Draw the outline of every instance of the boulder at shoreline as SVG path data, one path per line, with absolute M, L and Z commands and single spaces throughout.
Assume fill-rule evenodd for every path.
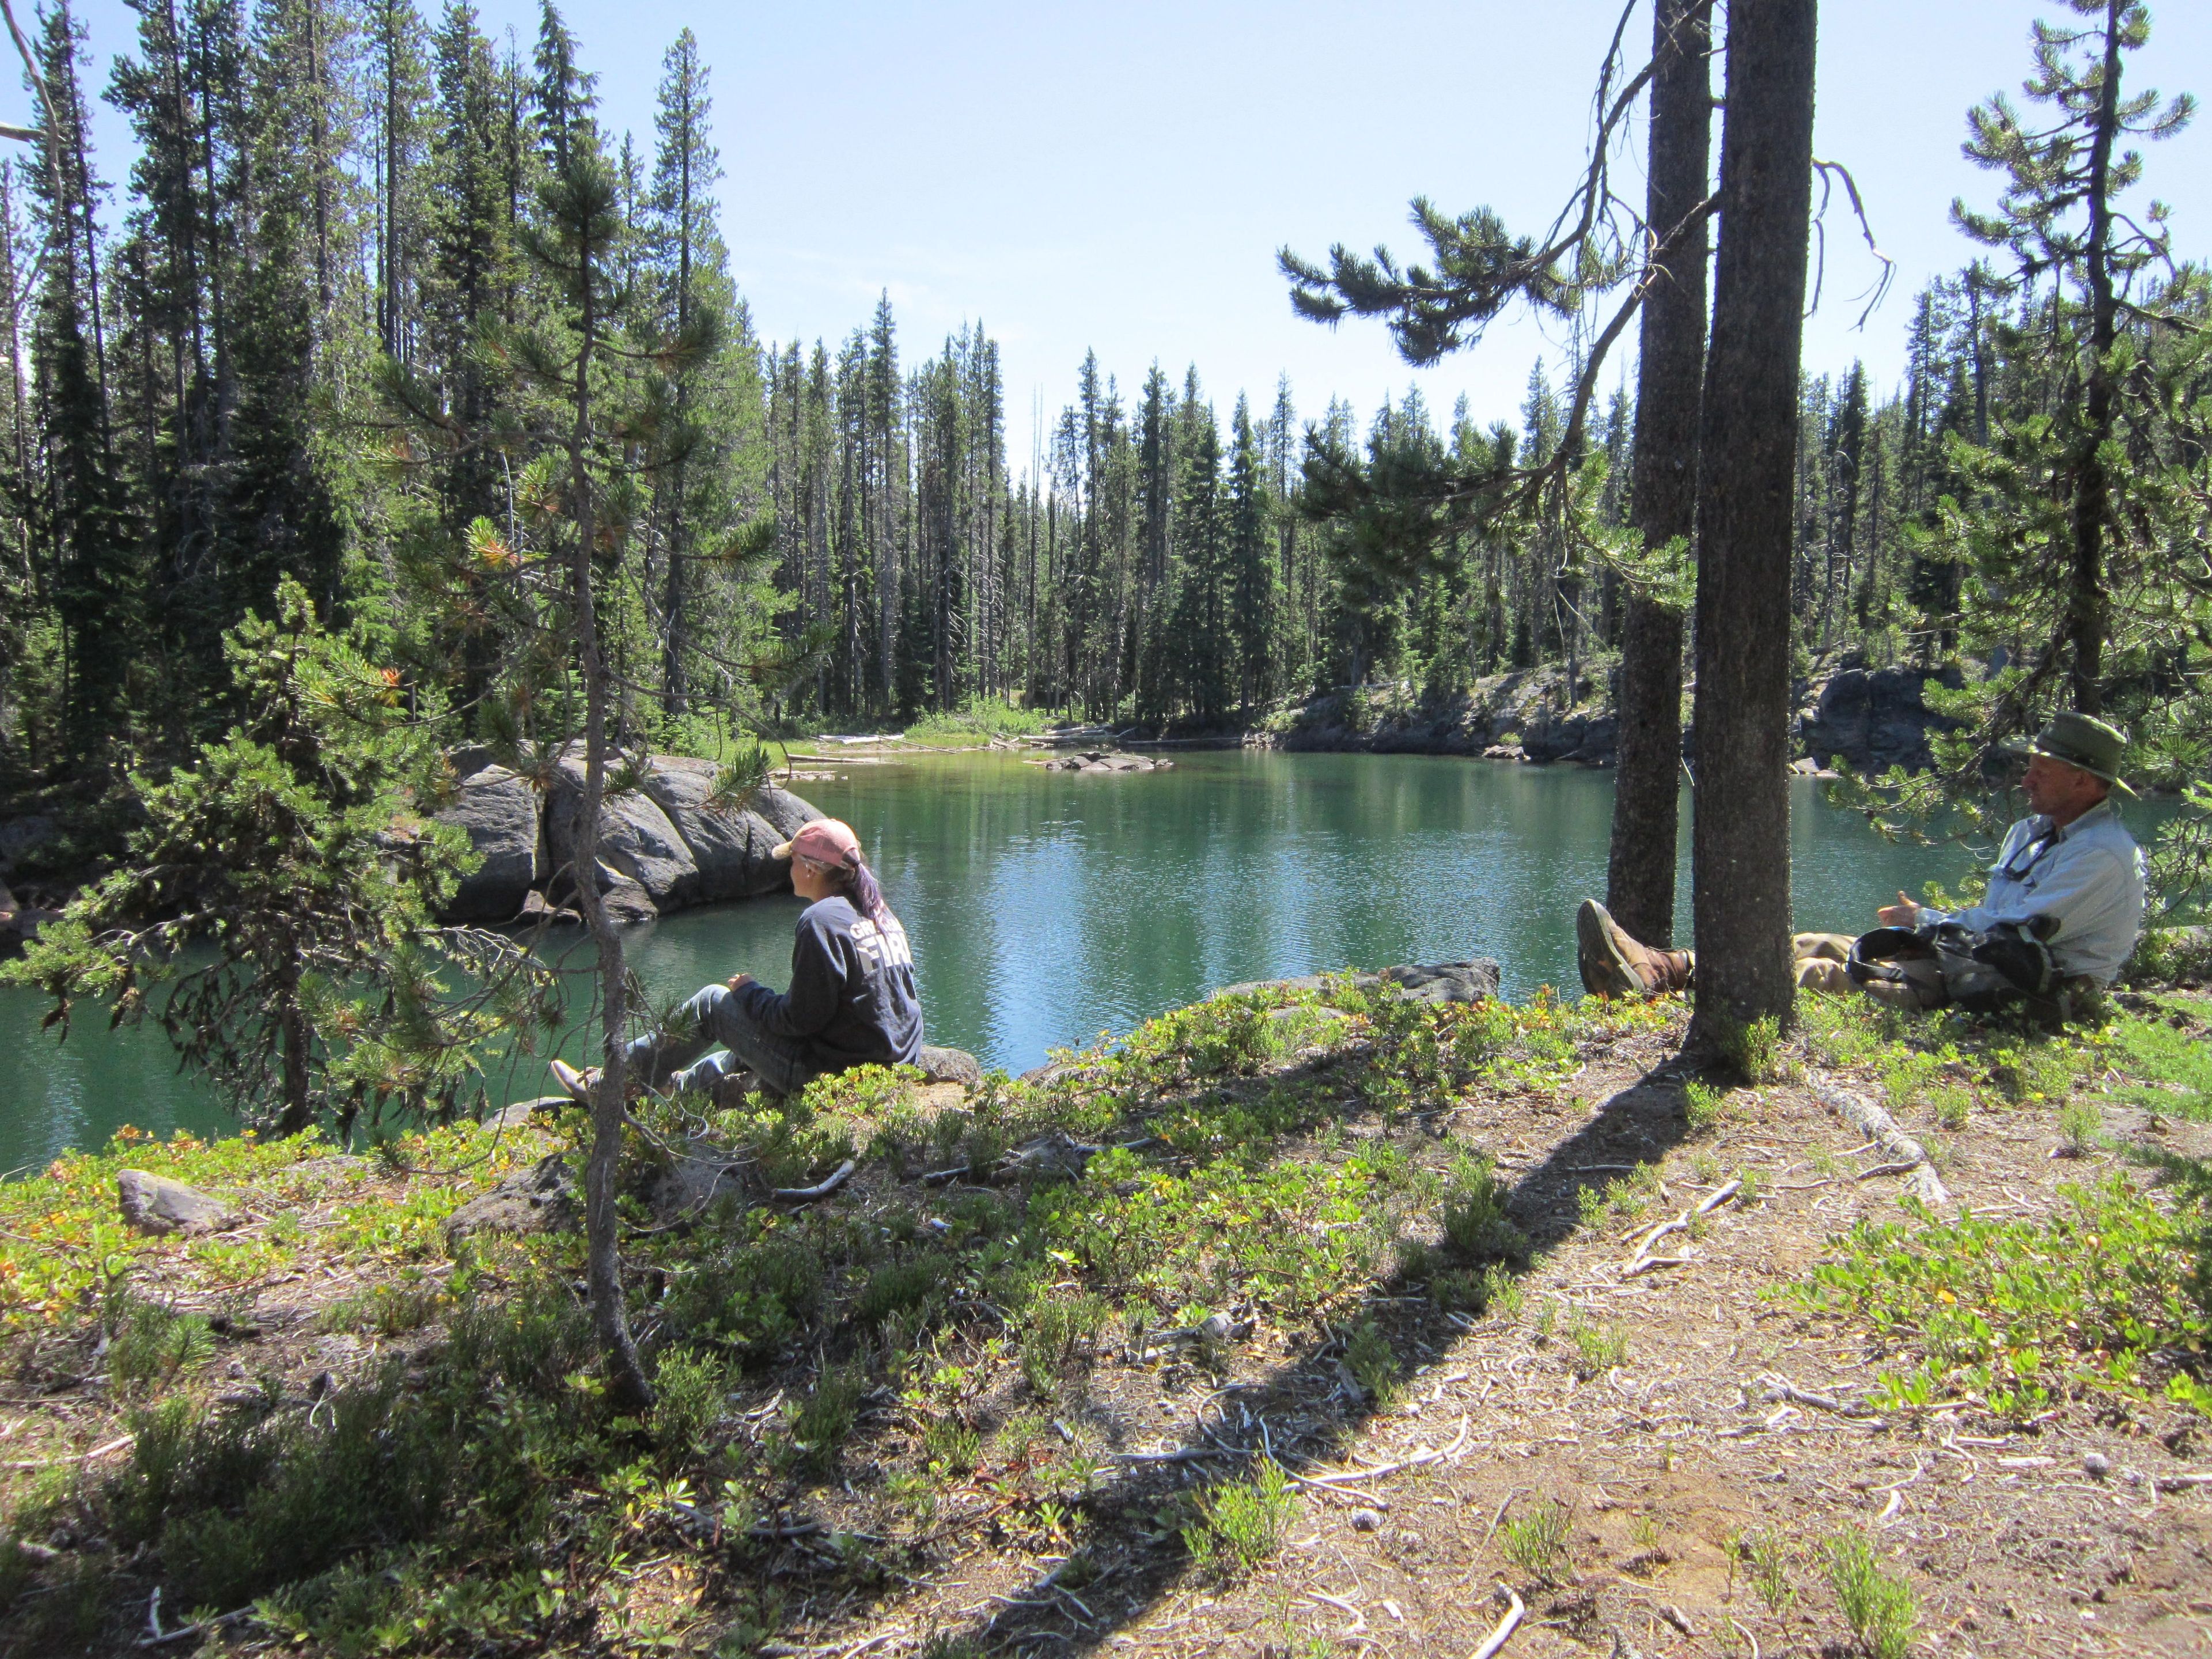
M 609 795 L 601 802 L 596 883 L 617 921 L 632 924 L 691 906 L 789 890 L 789 871 L 772 851 L 821 812 L 800 797 L 772 785 L 762 787 L 742 811 L 722 811 L 711 803 L 719 770 L 714 763 L 686 757 L 655 756 L 646 761 L 643 787 Z M 491 761 L 480 747 L 456 750 L 453 761 L 461 778 L 459 798 L 435 816 L 463 830 L 483 861 L 459 886 L 442 915 L 447 921 L 503 924 L 529 915 L 556 914 L 574 904 L 573 865 L 585 774 L 573 754 L 555 768 L 551 785 L 542 793 L 531 780 Z

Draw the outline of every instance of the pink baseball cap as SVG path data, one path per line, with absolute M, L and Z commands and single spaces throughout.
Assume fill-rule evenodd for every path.
M 807 822 L 789 841 L 773 848 L 773 856 L 781 860 L 798 855 L 817 864 L 836 866 L 862 862 L 862 851 L 857 836 L 850 826 L 840 820 L 825 817 Z

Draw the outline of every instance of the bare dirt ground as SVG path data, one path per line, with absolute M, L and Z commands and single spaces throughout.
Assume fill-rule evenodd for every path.
M 1514 1186 L 1513 1216 L 1550 1254 L 1526 1277 L 1520 1316 L 1465 1322 L 1407 1299 L 1396 1340 L 1411 1362 L 1404 1405 L 1371 1416 L 1358 1410 L 1336 1361 L 1305 1359 L 1259 1337 L 1237 1346 L 1223 1376 L 1189 1364 L 1101 1367 L 1088 1413 L 1106 1434 L 1182 1462 L 1130 1464 L 1121 1528 L 1100 1528 L 1092 1583 L 1073 1594 L 989 1540 L 945 1552 L 873 1629 L 855 1625 L 844 1651 L 899 1651 L 915 1630 L 986 1627 L 994 1649 L 1174 1654 L 1467 1653 L 1507 1612 L 1504 1584 L 1531 1587 L 1500 1545 L 1504 1522 L 1547 1498 L 1571 1509 L 1570 1566 L 1530 1594 L 1509 1652 L 1816 1655 L 1853 1651 L 1815 1547 L 1847 1522 L 1866 1527 L 1919 1591 L 1921 1647 L 1934 1653 L 2212 1652 L 2212 1510 L 2202 1419 L 2157 1407 L 2062 1407 L 2027 1431 L 1996 1432 L 1971 1407 L 1885 1415 L 1860 1406 L 1883 1361 L 1863 1333 L 1808 1318 L 1776 1297 L 1859 1219 L 1898 1218 L 1899 1174 L 1801 1085 L 1738 1094 L 1729 1121 L 1686 1146 L 1680 1096 L 1663 1073 L 1668 1038 L 1626 1042 L 1595 1059 L 1566 1095 L 1493 1097 L 1455 1113 L 1449 1132 L 1494 1151 Z M 1278 1561 L 1232 1587 L 1204 1583 L 1142 1534 L 1163 1491 L 1198 1478 L 1214 1449 L 1261 1450 L 1262 1442 L 1297 1474 L 1298 1512 Z M 1979 1112 L 1962 1132 L 1904 1121 L 1930 1144 L 1955 1206 L 2035 1216 L 2103 1158 L 2065 1159 L 2049 1111 Z M 1676 1266 L 1627 1273 L 1644 1234 L 1717 1188 L 1693 1164 L 1757 1174 L 1758 1201 L 1721 1205 Z M 1583 1232 L 1576 1194 L 1656 1157 L 1665 1188 L 1644 1217 Z M 1793 1604 L 1771 1607 L 1729 1547 L 1747 1533 L 1782 1541 Z M 1626 1338 L 1621 1362 L 1595 1376 L 1562 1328 L 1577 1314 Z M 2212 1139 L 2193 1125 L 2161 1139 L 2200 1155 Z M 2142 1133 L 2144 1114 L 2112 1113 L 2114 1133 Z

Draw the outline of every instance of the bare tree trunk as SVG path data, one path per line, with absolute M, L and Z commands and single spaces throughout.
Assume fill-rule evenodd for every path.
M 1657 946 L 1672 944 L 1680 784 L 1682 617 L 1644 594 L 1631 594 L 1625 614 L 1618 700 L 1618 763 L 1607 881 L 1607 906 L 1631 935 Z M 1698 431 L 1704 380 L 1708 229 L 1701 218 L 1643 301 L 1631 517 L 1648 549 L 1695 535 Z M 1646 221 L 1661 240 L 1706 197 L 1711 151 L 1710 0 L 1660 0 L 1656 14 Z
M 1734 0 L 1729 14 L 1721 181 L 1722 226 L 1702 430 L 1694 710 L 1697 799 L 1692 836 L 1698 1000 L 1688 1048 L 1725 1054 L 1748 1024 L 1767 1016 L 1786 1024 L 1793 1012 L 1787 785 L 1791 550 L 1802 322 L 1807 276 L 1816 29 L 1816 0 Z
M 2100 452 L 2114 429 L 2114 392 L 2109 359 L 2116 337 L 2116 307 L 2110 255 L 2111 210 L 2108 198 L 2112 150 L 2118 125 L 2123 19 L 2129 0 L 2106 0 L 2102 72 L 2086 192 L 2089 228 L 2083 264 L 2091 301 L 2091 329 L 2085 400 L 2085 425 L 2077 447 L 2072 527 L 2074 545 L 2064 629 L 2072 650 L 2070 690 L 2075 709 L 2092 715 L 2101 712 L 2101 664 L 2108 615 L 2104 587 L 2104 529 L 2109 510 L 2109 483 Z
M 280 1024 L 284 1097 L 276 1127 L 278 1134 L 289 1136 L 304 1133 L 313 1123 L 310 1097 L 310 1048 L 313 1032 L 299 1003 L 296 981 L 283 986 L 280 1000 Z
M 627 1081 L 623 1036 L 627 1011 L 627 979 L 623 939 L 612 924 L 597 880 L 599 813 L 605 793 L 607 742 L 608 678 L 596 613 L 592 556 L 596 538 L 595 512 L 587 457 L 591 439 L 591 373 L 597 328 L 596 298 L 588 273 L 584 280 L 573 426 L 568 442 L 576 534 L 571 564 L 579 657 L 586 696 L 585 786 L 574 842 L 574 878 L 579 903 L 596 945 L 602 1006 L 603 1066 L 592 1101 L 593 1134 L 586 1170 L 586 1275 L 588 1302 L 596 1334 L 609 1369 L 611 1395 L 624 1409 L 642 1409 L 653 1396 L 628 1326 L 620 1270 L 617 1179 L 625 1126 Z M 586 243 L 579 251 L 586 273 L 597 252 Z

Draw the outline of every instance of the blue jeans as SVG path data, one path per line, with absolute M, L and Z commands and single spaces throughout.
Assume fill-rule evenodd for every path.
M 706 986 L 684 1004 L 664 1030 L 631 1041 L 625 1048 L 628 1062 L 645 1086 L 664 1092 L 699 1091 L 713 1097 L 724 1077 L 738 1070 L 751 1070 L 770 1092 L 795 1094 L 820 1073 L 799 1041 L 763 1031 L 746 1013 L 737 995 L 724 984 Z M 726 1052 L 707 1053 L 718 1043 Z

